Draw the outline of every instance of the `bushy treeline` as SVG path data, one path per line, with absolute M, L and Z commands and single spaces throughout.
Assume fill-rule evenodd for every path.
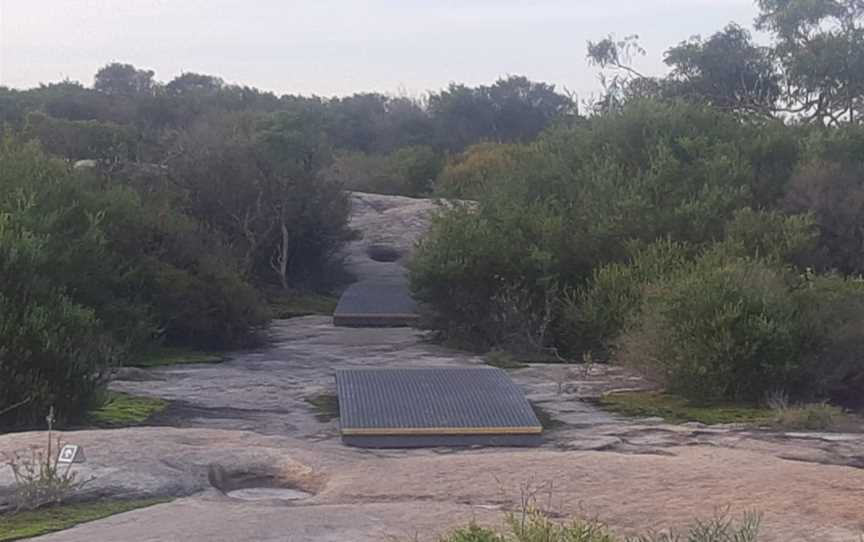
M 220 349 L 247 345 L 269 318 L 266 296 L 284 298 L 310 290 L 319 290 L 342 278 L 335 254 L 352 233 L 347 228 L 349 204 L 344 188 L 407 195 L 429 194 L 448 154 L 480 141 L 529 141 L 546 128 L 575 114 L 574 102 L 548 85 L 513 76 L 482 87 L 453 86 L 420 100 L 371 93 L 331 99 L 275 94 L 225 83 L 217 77 L 186 72 L 166 84 L 156 80 L 154 72 L 115 62 L 99 70 L 91 87 L 67 81 L 26 90 L 0 89 L 0 306 L 0 427 L 32 425 L 54 404 L 61 419 L 75 418 L 95 396 L 109 367 L 161 344 Z
M 340 98 L 307 97 L 294 95 L 279 96 L 253 88 L 227 84 L 218 77 L 187 72 L 164 84 L 156 80 L 154 72 L 116 63 L 107 65 L 96 74 L 93 88 L 69 81 L 27 90 L 0 89 L 0 123 L 41 141 L 47 151 L 73 160 L 94 159 L 110 162 L 126 160 L 159 163 L 180 151 L 172 134 L 233 114 L 267 115 L 277 113 L 303 119 L 337 155 L 327 175 L 352 189 L 409 195 L 429 194 L 448 153 L 461 151 L 469 145 L 484 141 L 511 142 L 531 140 L 547 127 L 575 116 L 577 106 L 569 96 L 557 92 L 554 86 L 514 76 L 476 87 L 455 84 L 417 99 L 373 93 L 362 93 Z
M 442 189 L 478 197 L 477 206 L 456 207 L 437 218 L 413 261 L 412 282 L 417 295 L 434 309 L 434 323 L 447 337 L 475 347 L 554 353 L 569 358 L 615 359 L 636 365 L 680 393 L 699 400 L 760 400 L 768 392 L 783 392 L 797 398 L 852 399 L 864 392 L 864 284 L 855 277 L 864 271 L 860 263 L 862 215 L 858 210 L 862 182 L 864 128 L 856 125 L 828 128 L 746 119 L 714 107 L 675 100 L 634 100 L 615 110 L 585 119 L 573 126 L 550 130 L 528 145 L 486 145 L 469 151 L 443 180 Z

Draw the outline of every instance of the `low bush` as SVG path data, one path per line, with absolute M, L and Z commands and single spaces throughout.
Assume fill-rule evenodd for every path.
M 483 196 L 498 182 L 504 177 L 511 175 L 518 166 L 518 150 L 522 147 L 513 144 L 481 143 L 472 146 L 463 152 L 450 158 L 438 177 L 435 184 L 436 193 L 446 197 L 466 199 L 475 199 Z
M 636 324 L 626 331 L 618 342 L 618 357 L 668 386 L 670 390 L 683 396 L 708 402 L 725 400 L 758 401 L 773 388 L 799 390 L 805 383 L 799 355 L 804 344 L 796 305 L 789 295 L 788 277 L 758 260 L 738 259 L 725 260 L 704 256 L 687 271 L 674 278 L 662 280 L 647 286 L 641 313 Z
M 825 431 L 833 429 L 846 418 L 844 411 L 840 408 L 824 403 L 817 403 L 797 406 L 788 406 L 777 409 L 773 424 L 778 428 L 786 430 L 798 430 Z
M 441 169 L 443 158 L 429 146 L 410 146 L 401 148 L 389 154 L 383 155 L 371 155 L 360 152 L 344 152 L 336 154 L 332 163 L 322 170 L 321 175 L 324 180 L 337 183 L 349 190 L 414 197 L 427 195 L 433 190 L 433 184 Z
M 782 390 L 795 399 L 830 398 L 841 401 L 860 396 L 864 364 L 856 354 L 864 345 L 864 283 L 835 276 L 799 276 L 763 260 L 725 256 L 719 251 L 709 251 L 683 271 L 645 286 L 641 314 L 618 340 L 618 359 L 634 366 L 668 386 L 670 390 L 688 398 L 705 402 L 731 400 L 759 403 L 771 392 Z
M 685 244 L 666 240 L 636 250 L 627 264 L 613 263 L 596 269 L 589 283 L 566 292 L 563 298 L 561 313 L 556 326 L 558 344 L 567 353 L 591 352 L 594 358 L 607 359 L 609 345 L 633 319 L 640 312 L 644 285 L 676 271 L 686 265 L 693 250 Z
M 25 230 L 8 214 L 0 214 L 0 345 L 0 427 L 13 427 L 37 424 L 52 405 L 56 407 L 59 419 L 63 421 L 82 411 L 101 384 L 106 370 L 117 362 L 119 350 L 92 309 L 77 304 L 58 286 L 49 281 L 46 270 L 54 263 L 45 239 Z

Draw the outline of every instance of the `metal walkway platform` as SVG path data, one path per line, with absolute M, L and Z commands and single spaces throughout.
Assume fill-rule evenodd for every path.
M 363 281 L 353 284 L 342 295 L 333 314 L 333 323 L 337 326 L 360 327 L 409 327 L 415 325 L 419 319 L 416 302 L 411 298 L 410 292 L 406 284 L 396 282 L 392 283 L 376 283 Z
M 542 427 L 528 401 L 504 371 L 489 367 L 464 368 L 351 369 L 338 371 L 336 375 L 342 441 L 349 445 L 371 448 L 445 446 L 535 446 L 541 443 Z

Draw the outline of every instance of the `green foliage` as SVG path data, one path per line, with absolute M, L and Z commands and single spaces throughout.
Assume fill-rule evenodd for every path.
M 120 392 L 107 391 L 94 398 L 94 402 L 98 405 L 88 411 L 86 415 L 86 421 L 94 425 L 111 427 L 140 425 L 146 422 L 150 417 L 163 411 L 168 407 L 168 402 L 157 398 L 135 396 Z
M 102 501 L 91 503 L 70 504 L 14 514 L 0 517 L 0 542 L 9 542 L 43 535 L 67 529 L 79 524 L 97 520 L 117 514 L 170 501 L 166 499 L 138 499 L 136 500 L 110 501 Z
M 800 284 L 790 294 L 799 310 L 801 331 L 804 341 L 800 356 L 804 369 L 804 390 L 799 394 L 803 399 L 828 398 L 842 405 L 858 408 L 864 406 L 864 362 L 859 354 L 864 350 L 864 283 L 860 278 L 849 278 L 838 275 L 826 275 L 816 276 L 808 274 Z M 795 390 L 786 390 L 795 398 Z
M 787 215 L 777 211 L 759 212 L 745 208 L 735 212 L 726 228 L 725 250 L 745 256 L 751 256 L 782 264 L 802 261 L 806 255 L 815 249 L 819 232 L 813 216 L 808 214 L 796 215 Z
M 696 521 L 683 535 L 676 532 L 620 537 L 599 522 L 579 520 L 566 523 L 555 520 L 540 510 L 529 507 L 518 514 L 508 514 L 506 522 L 506 529 L 502 532 L 472 524 L 458 529 L 439 539 L 440 542 L 648 542 L 677 542 L 686 540 L 690 542 L 754 542 L 758 540 L 761 521 L 761 515 L 754 513 L 746 513 L 737 523 L 725 513 L 719 513 L 713 519 Z
M 475 199 L 483 196 L 490 189 L 491 185 L 511 175 L 517 164 L 519 146 L 510 144 L 481 143 L 471 146 L 463 152 L 449 159 L 437 179 L 436 184 L 436 192 L 445 197 L 469 199 Z
M 574 353 L 589 351 L 604 354 L 608 346 L 633 319 L 639 313 L 644 285 L 676 271 L 689 260 L 690 253 L 687 245 L 666 240 L 658 242 L 643 248 L 636 249 L 628 264 L 612 263 L 595 270 L 589 282 L 565 293 L 563 300 L 560 318 L 557 323 L 558 343 L 565 352 Z
M 785 430 L 825 431 L 833 429 L 847 417 L 842 409 L 825 403 L 817 403 L 781 408 L 777 409 L 773 423 L 775 427 Z
M 843 120 L 854 121 L 860 118 L 864 88 L 864 14 L 859 0 L 813 0 L 804 2 L 784 0 L 756 0 L 761 12 L 756 22 L 759 30 L 772 32 L 776 42 L 773 53 L 782 66 L 787 87 L 785 101 L 805 111 L 808 117 L 824 124 L 835 124 Z
M 743 125 L 733 118 L 701 106 L 633 102 L 620 113 L 599 116 L 575 127 L 551 131 L 532 145 L 520 149 L 518 167 L 485 186 L 485 195 L 476 207 L 459 206 L 436 219 L 412 261 L 412 281 L 417 297 L 431 305 L 439 317 L 438 326 L 449 336 L 479 347 L 497 346 L 511 334 L 499 324 L 515 296 L 519 298 L 518 309 L 541 327 L 547 320 L 558 321 L 562 306 L 572 308 L 573 302 L 549 302 L 549 293 L 559 289 L 572 292 L 584 286 L 600 266 L 628 260 L 637 248 L 661 239 L 698 246 L 721 240 L 734 211 L 755 202 L 750 187 L 782 182 L 772 161 L 785 159 L 786 153 L 773 153 L 774 144 L 754 137 L 762 128 Z M 572 310 L 564 317 L 595 326 L 585 338 L 566 336 L 568 326 L 555 326 L 553 335 L 545 334 L 546 342 L 565 350 L 596 347 L 621 324 L 611 316 L 574 314 Z M 748 141 L 759 141 L 757 150 L 748 146 Z M 763 159 L 758 168 L 751 160 Z
M 861 249 L 864 242 L 864 173 L 862 163 L 830 163 L 815 161 L 802 165 L 792 178 L 782 206 L 789 212 L 811 212 L 818 226 L 819 236 L 818 246 L 809 251 L 807 261 L 811 266 L 821 270 L 838 270 L 845 273 L 864 273 L 864 253 Z M 832 152 L 825 149 L 825 153 Z
M 241 115 L 214 119 L 183 135 L 181 144 L 185 151 L 175 162 L 171 172 L 188 194 L 189 212 L 208 227 L 217 232 L 233 250 L 244 276 L 251 277 L 259 284 L 277 284 L 284 289 L 314 286 L 330 275 L 329 267 L 337 250 L 350 235 L 347 225 L 349 201 L 337 183 L 320 181 L 316 175 L 317 168 L 329 161 L 329 148 L 315 128 L 316 118 L 307 120 L 293 115 L 285 114 L 265 119 Z
M 758 261 L 717 258 L 709 255 L 696 262 L 690 271 L 647 286 L 639 321 L 619 339 L 619 358 L 668 384 L 669 390 L 687 397 L 705 401 L 739 400 L 744 401 L 759 401 L 771 388 L 800 390 L 804 384 L 799 355 L 804 345 L 797 308 L 789 294 L 790 288 L 785 275 Z
M 53 118 L 41 113 L 34 112 L 27 115 L 23 133 L 25 137 L 38 140 L 47 152 L 61 156 L 71 160 L 92 159 L 116 161 L 117 160 L 134 158 L 136 140 L 132 130 L 113 123 L 92 120 L 74 121 Z
M 605 395 L 599 399 L 599 403 L 603 408 L 626 416 L 639 417 L 659 417 L 670 423 L 698 422 L 709 425 L 718 424 L 768 424 L 774 420 L 775 413 L 771 408 L 751 407 L 732 404 L 705 404 L 701 402 L 695 402 L 674 394 L 652 391 L 635 391 L 631 392 L 618 392 Z
M 467 526 L 455 530 L 444 537 L 440 538 L 439 542 L 504 542 L 505 538 L 493 530 L 472 523 Z
M 92 310 L 73 301 L 60 287 L 49 280 L 48 270 L 54 265 L 46 238 L 29 231 L 21 224 L 19 217 L 9 213 L 0 212 L 0 305 L 0 426 L 17 426 L 37 423 L 51 405 L 55 406 L 61 421 L 68 419 L 80 411 L 99 387 L 104 373 L 117 359 L 117 349 Z
M 430 146 L 413 146 L 401 148 L 387 155 L 370 155 L 360 152 L 344 152 L 336 155 L 332 164 L 320 172 L 324 180 L 339 184 L 348 190 L 416 197 L 426 195 L 432 190 L 432 184 L 441 169 L 442 158 Z
M 123 348 L 141 349 L 155 339 L 202 347 L 227 347 L 249 342 L 252 332 L 266 322 L 267 312 L 256 291 L 246 282 L 224 244 L 177 207 L 171 195 L 138 191 L 95 174 L 74 172 L 61 161 L 48 157 L 37 147 L 6 138 L 0 142 L 0 266 L 4 279 L 0 285 L 0 374 L 0 410 L 23 403 L 1 416 L 0 426 L 33 424 L 53 403 L 61 421 L 76 417 L 101 385 L 105 369 L 117 361 Z
M 751 112 L 770 115 L 781 93 L 780 79 L 768 48 L 758 46 L 753 43 L 750 33 L 739 25 L 732 23 L 706 40 L 696 37 L 671 48 L 665 53 L 664 62 L 672 68 L 671 79 L 676 82 L 674 93 L 699 101 L 704 101 L 718 107 L 732 111 Z
M 774 390 L 782 390 L 797 398 L 830 397 L 840 401 L 851 401 L 861 391 L 863 365 L 853 352 L 862 347 L 862 282 L 831 276 L 798 278 L 764 261 L 726 256 L 716 251 L 709 251 L 684 270 L 645 286 L 641 315 L 618 341 L 618 357 L 666 383 L 672 391 L 699 401 L 739 400 L 757 402 Z
M 337 394 L 327 393 L 323 393 L 317 395 L 308 397 L 305 399 L 316 411 L 315 417 L 319 422 L 326 423 L 339 417 L 339 400 Z

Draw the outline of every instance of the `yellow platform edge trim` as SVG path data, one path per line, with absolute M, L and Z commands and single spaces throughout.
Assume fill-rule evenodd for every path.
M 417 428 L 351 428 L 341 429 L 342 435 L 458 435 L 497 434 L 501 435 L 524 434 L 541 434 L 543 430 L 541 426 L 525 426 L 523 427 L 439 427 Z

